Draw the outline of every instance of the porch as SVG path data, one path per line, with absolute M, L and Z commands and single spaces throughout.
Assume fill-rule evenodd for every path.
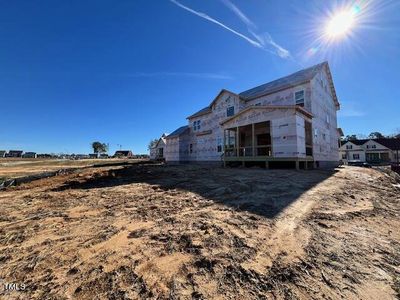
M 271 121 L 265 121 L 263 122 L 253 123 L 224 129 L 224 151 L 223 158 L 224 166 L 231 165 L 251 166 L 256 165 L 268 168 L 287 168 L 306 169 L 314 167 L 314 161 L 312 155 L 312 140 L 311 123 L 306 122 L 305 134 L 306 138 L 306 157 L 274 157 L 273 152 L 273 145 L 271 135 Z
M 387 164 L 391 162 L 390 158 L 389 153 L 388 151 L 373 151 L 375 152 L 370 151 L 366 151 L 366 160 L 368 163 L 375 164 Z

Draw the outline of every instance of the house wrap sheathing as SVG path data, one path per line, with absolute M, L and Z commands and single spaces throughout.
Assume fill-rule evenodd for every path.
M 328 63 L 325 62 L 246 91 L 239 94 L 223 89 L 208 106 L 188 117 L 188 125 L 179 128 L 165 138 L 165 160 L 169 163 L 210 163 L 225 164 L 238 163 L 247 164 L 252 162 L 265 163 L 266 167 L 282 164 L 291 164 L 298 168 L 319 167 L 332 167 L 338 165 L 338 144 L 339 136 L 337 128 L 337 112 L 340 108 Z

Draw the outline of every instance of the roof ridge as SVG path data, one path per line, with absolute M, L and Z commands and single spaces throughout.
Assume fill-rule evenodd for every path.
M 299 74 L 304 73 L 313 69 L 318 69 L 325 65 L 329 63 L 327 61 L 323 61 L 323 62 L 316 64 L 307 68 L 302 69 L 285 76 L 283 76 L 281 77 L 257 86 L 246 90 L 242 92 L 239 93 L 239 96 L 243 96 L 242 95 L 253 90 L 255 90 L 267 85 L 286 79 L 289 81 L 289 77 L 292 77 Z

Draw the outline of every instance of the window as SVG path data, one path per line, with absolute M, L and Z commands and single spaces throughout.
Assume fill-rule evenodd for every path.
M 259 102 L 260 103 L 256 103 L 255 106 L 261 106 L 261 103 Z
M 346 145 L 346 149 L 348 149 L 348 150 L 353 148 L 353 146 L 351 145 Z
M 318 136 L 318 130 L 316 127 L 314 130 L 314 135 L 316 139 Z
M 227 108 L 227 117 L 229 117 L 234 115 L 234 106 L 231 106 Z
M 296 92 L 295 93 L 295 101 L 296 105 L 298 105 L 304 107 L 304 90 Z
M 193 126 L 193 130 L 195 131 L 200 130 L 201 126 L 201 120 L 196 120 L 198 121 L 194 121 Z
M 322 134 L 323 140 L 326 140 L 326 134 L 324 133 Z
M 330 121 L 330 117 L 327 113 L 326 118 L 326 123 L 328 123 L 329 125 Z
M 360 155 L 358 154 L 353 154 L 353 159 L 360 159 Z
M 347 155 L 346 154 L 342 154 L 342 159 L 346 159 L 347 157 Z
M 218 138 L 217 141 L 217 152 L 222 152 L 222 138 Z
M 189 144 L 189 153 L 192 153 L 193 151 L 193 144 Z

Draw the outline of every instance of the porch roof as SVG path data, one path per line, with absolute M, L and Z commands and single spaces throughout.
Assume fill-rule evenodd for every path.
M 225 121 L 220 122 L 220 126 L 238 117 L 244 113 L 249 111 L 252 110 L 256 110 L 275 109 L 292 109 L 300 113 L 309 118 L 313 118 L 313 115 L 302 107 L 294 105 L 286 105 L 282 106 L 251 106 L 244 109 L 233 116 L 224 120 Z

